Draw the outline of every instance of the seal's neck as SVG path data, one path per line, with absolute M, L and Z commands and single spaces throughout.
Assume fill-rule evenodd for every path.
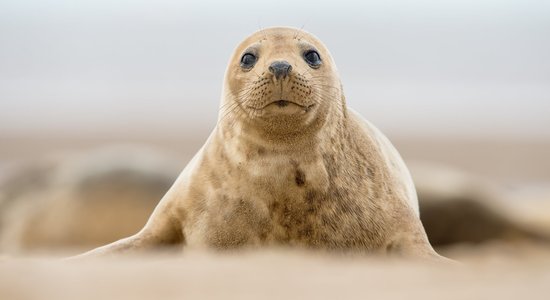
M 347 126 L 347 120 L 348 116 L 345 101 L 342 96 L 341 106 L 334 105 L 316 112 L 318 115 L 309 123 L 305 125 L 301 124 L 265 124 L 263 120 L 258 120 L 250 119 L 243 113 L 220 119 L 216 127 L 216 134 L 220 140 L 224 141 L 225 147 L 233 152 L 251 148 L 265 149 L 272 152 L 283 153 L 287 152 L 291 153 L 306 152 L 323 147 L 331 143 L 341 143 L 340 139 Z

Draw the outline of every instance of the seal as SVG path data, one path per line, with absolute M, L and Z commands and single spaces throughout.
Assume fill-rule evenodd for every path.
M 101 146 L 82 152 L 64 152 L 63 157 L 38 157 L 32 161 L 13 166 L 0 177 L 0 253 L 18 254 L 35 252 L 50 253 L 62 251 L 66 253 L 80 253 L 82 249 L 90 249 L 132 234 L 141 229 L 160 199 L 171 185 L 181 170 L 176 165 L 177 160 L 167 153 L 137 146 L 120 145 Z
M 539 205 L 528 197 L 517 198 L 514 194 L 482 176 L 439 163 L 423 161 L 413 161 L 408 164 L 413 175 L 418 196 L 421 219 L 432 246 L 447 252 L 453 245 L 479 245 L 497 242 L 508 244 L 535 244 L 546 245 L 550 244 L 550 227 L 544 224 L 544 220 L 550 220 L 544 213 L 537 217 L 536 211 L 545 212 L 549 210 L 543 205 Z M 516 203 L 523 203 L 530 209 L 524 209 Z M 542 193 L 540 200 L 544 197 Z
M 430 244 L 420 220 L 415 189 L 410 174 L 398 153 L 384 135 L 347 106 L 335 64 L 328 50 L 316 37 L 299 29 L 276 27 L 258 31 L 247 38 L 236 48 L 227 67 L 217 125 L 203 146 L 189 163 L 157 206 L 144 227 L 137 234 L 91 251 L 87 255 L 103 254 L 173 245 L 214 249 L 234 249 L 246 247 L 286 246 L 310 249 L 337 250 L 373 253 L 398 253 L 409 256 L 439 258 Z

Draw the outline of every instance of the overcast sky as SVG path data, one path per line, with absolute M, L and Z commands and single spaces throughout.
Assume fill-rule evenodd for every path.
M 174 134 L 193 132 L 195 127 L 212 127 L 216 119 L 225 65 L 233 49 L 244 37 L 262 27 L 280 25 L 302 27 L 318 36 L 332 52 L 342 79 L 349 104 L 390 135 L 446 135 L 450 136 L 550 138 L 550 1 L 536 0 L 454 1 L 352 1 L 340 0 L 323 3 L 281 0 L 265 3 L 254 1 L 129 1 L 98 0 L 92 1 L 3 0 L 0 4 L 0 134 L 37 133 L 123 133 L 129 130 L 168 131 Z

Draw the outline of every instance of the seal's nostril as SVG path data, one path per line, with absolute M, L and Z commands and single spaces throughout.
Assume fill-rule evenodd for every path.
M 271 73 L 275 75 L 276 79 L 284 78 L 289 75 L 292 70 L 292 67 L 289 63 L 285 61 L 275 61 L 268 68 Z

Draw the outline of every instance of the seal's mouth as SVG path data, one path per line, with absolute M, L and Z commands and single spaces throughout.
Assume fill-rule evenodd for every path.
M 285 100 L 279 100 L 274 102 L 277 106 L 282 107 L 286 107 L 289 103 L 289 101 Z
M 314 106 L 314 104 L 307 105 L 301 104 L 296 102 L 283 99 L 279 99 L 281 100 L 276 100 L 266 104 L 263 108 L 265 108 L 271 105 L 275 105 L 280 108 L 284 108 L 290 105 L 294 105 L 299 107 L 306 111 L 306 112 Z
M 268 102 L 261 106 L 248 106 L 248 108 L 254 110 L 262 116 L 275 115 L 286 115 L 305 114 L 309 112 L 316 104 L 305 104 L 283 99 L 279 99 Z

